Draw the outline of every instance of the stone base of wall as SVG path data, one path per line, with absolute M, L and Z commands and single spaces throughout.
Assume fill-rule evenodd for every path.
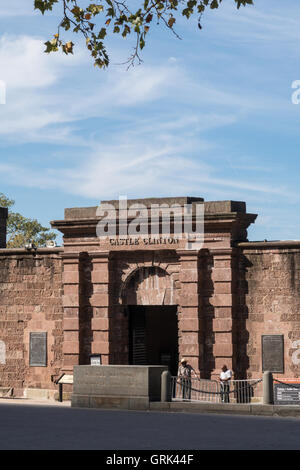
M 24 391 L 23 397 L 28 399 L 43 400 L 56 400 L 58 397 L 58 392 L 55 390 L 48 389 L 32 388 L 25 388 Z
M 88 408 L 115 409 L 138 410 L 148 410 L 150 405 L 149 399 L 145 397 L 135 397 L 113 396 L 79 395 L 73 394 L 71 400 L 71 407 Z

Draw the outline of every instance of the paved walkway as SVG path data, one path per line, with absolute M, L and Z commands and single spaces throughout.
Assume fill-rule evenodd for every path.
M 217 403 L 191 402 L 176 401 L 171 403 L 151 402 L 148 410 L 129 410 L 132 411 L 151 411 L 170 412 L 193 413 L 212 413 L 232 415 L 274 416 L 296 418 L 300 418 L 300 405 L 280 405 L 264 405 L 259 403 L 247 404 L 243 404 L 231 403 L 227 404 Z M 71 408 L 71 401 L 66 401 L 60 402 L 55 400 L 24 398 L 0 398 L 0 404 L 11 405 L 28 405 L 49 406 Z
M 300 420 L 293 418 L 278 418 L 262 416 L 239 416 L 183 412 L 185 413 L 137 411 L 88 409 L 71 408 L 69 402 L 60 403 L 56 402 L 18 399 L 13 400 L 4 399 L 0 400 L 0 450 L 93 450 L 113 450 L 103 455 L 114 456 L 117 450 L 133 450 L 133 455 L 139 455 L 135 450 L 154 450 L 153 455 L 159 449 L 165 454 L 167 450 L 184 450 L 191 449 L 198 465 L 203 463 L 203 455 L 198 451 L 213 449 L 267 450 L 290 449 L 300 450 Z M 103 462 L 97 461 L 99 465 Z
M 152 402 L 150 405 L 150 410 L 155 411 L 183 412 L 192 413 L 212 413 L 232 415 L 241 415 L 264 416 L 272 416 L 300 418 L 300 405 L 266 405 L 257 403 L 249 404 L 231 404 L 196 402 L 172 402 L 168 403 L 156 402 Z
M 127 410 L 130 411 L 141 411 L 177 413 L 208 414 L 208 413 L 232 415 L 243 415 L 260 416 L 300 418 L 300 405 L 287 405 L 281 406 L 277 405 L 249 404 L 227 404 L 217 403 L 219 404 L 200 402 L 185 402 L 179 401 L 177 402 L 164 403 L 162 402 L 151 402 L 148 410 Z M 52 407 L 71 408 L 71 401 L 65 401 L 61 402 L 47 399 L 5 398 L 0 398 L 0 404 L 13 405 L 32 405 Z
M 61 402 L 53 400 L 42 399 L 38 399 L 16 398 L 0 398 L 0 404 L 11 405 L 29 405 L 48 406 L 67 407 L 71 407 L 71 401 L 67 401 Z

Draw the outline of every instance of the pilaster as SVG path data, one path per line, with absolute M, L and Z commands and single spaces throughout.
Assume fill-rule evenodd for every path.
M 92 341 L 91 350 L 93 354 L 101 354 L 102 360 L 102 364 L 109 364 L 110 344 L 109 332 L 110 312 L 109 285 L 109 251 L 97 252 L 89 253 L 92 261 L 92 274 L 93 294 L 90 299 L 90 303 L 92 307 L 93 312 L 91 328 L 92 330 Z
M 70 253 L 62 255 L 64 268 L 63 275 L 63 284 L 64 288 L 63 303 L 64 314 L 63 327 L 64 331 L 63 354 L 63 367 L 62 371 L 66 373 L 73 373 L 73 365 L 79 365 L 80 344 L 79 341 L 80 317 L 80 253 Z
M 233 339 L 233 327 L 235 303 L 234 304 L 235 284 L 235 273 L 234 269 L 235 253 L 234 249 L 210 250 L 213 257 L 212 279 L 213 285 L 213 294 L 210 300 L 214 313 L 212 321 L 213 353 L 215 360 L 215 368 L 212 372 L 212 378 L 219 375 L 222 367 L 225 363 L 229 369 L 233 369 L 233 363 L 234 348 Z
M 178 251 L 180 266 L 179 276 L 180 288 L 178 313 L 179 321 L 178 325 L 179 333 L 179 360 L 184 356 L 197 372 L 202 368 L 202 360 L 203 354 L 202 341 L 199 341 L 200 337 L 199 304 L 199 282 L 198 251 L 184 250 Z

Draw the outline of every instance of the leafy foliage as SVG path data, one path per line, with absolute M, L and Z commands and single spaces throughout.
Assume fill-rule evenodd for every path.
M 94 61 L 94 65 L 103 68 L 109 66 L 109 58 L 106 48 L 105 41 L 109 34 L 119 34 L 124 38 L 133 33 L 136 39 L 135 46 L 132 54 L 127 61 L 129 65 L 133 65 L 136 61 L 141 62 L 140 51 L 145 47 L 147 35 L 154 21 L 161 22 L 179 38 L 175 30 L 176 18 L 180 14 L 188 19 L 193 15 L 198 15 L 198 28 L 202 28 L 201 19 L 206 9 L 217 9 L 223 0 L 141 0 L 137 2 L 130 2 L 130 0 L 99 0 L 95 4 L 85 0 L 35 0 L 34 7 L 43 14 L 48 11 L 52 11 L 53 7 L 58 3 L 62 8 L 62 18 L 59 23 L 57 32 L 52 39 L 45 43 L 47 53 L 54 52 L 60 49 L 66 54 L 73 53 L 74 44 L 70 40 L 66 42 L 62 39 L 62 30 L 80 33 L 84 36 L 87 47 Z M 253 0 L 233 0 L 239 10 L 240 6 L 253 5 Z M 129 3 L 140 3 L 139 8 L 132 10 Z
M 37 247 L 41 247 L 45 246 L 47 242 L 56 240 L 56 234 L 43 226 L 36 220 L 27 218 L 18 213 L 12 212 L 11 208 L 15 203 L 15 201 L 8 198 L 0 192 L 0 207 L 5 207 L 9 209 L 9 212 L 7 224 L 7 234 L 8 238 L 7 243 L 7 248 L 23 248 L 27 243 L 32 243 Z

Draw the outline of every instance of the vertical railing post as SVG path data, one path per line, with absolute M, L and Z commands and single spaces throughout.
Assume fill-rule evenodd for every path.
M 274 402 L 273 389 L 273 376 L 271 372 L 267 371 L 263 373 L 263 404 L 273 404 Z
M 171 375 L 169 371 L 163 371 L 161 377 L 161 401 L 164 402 L 171 402 L 172 393 L 171 386 Z
M 63 402 L 63 384 L 61 383 L 59 383 L 59 400 L 57 401 L 62 402 Z

